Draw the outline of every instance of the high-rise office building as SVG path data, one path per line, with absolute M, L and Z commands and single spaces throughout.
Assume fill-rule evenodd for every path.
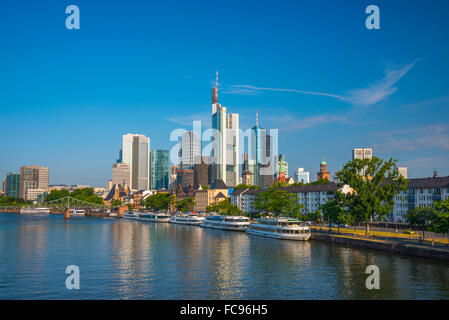
M 48 186 L 49 182 L 49 168 L 37 165 L 33 165 L 31 166 L 22 166 L 20 169 L 20 176 L 19 197 L 27 200 L 27 190 L 32 189 L 41 189 L 45 190 Z
M 204 186 L 209 184 L 209 167 L 207 159 L 207 157 L 203 157 L 199 156 L 199 158 L 194 162 L 196 162 L 194 166 L 194 185 L 197 186 Z
M 13 173 L 11 172 L 7 174 L 6 180 L 6 184 L 4 189 L 6 196 L 14 198 L 19 198 L 20 188 L 20 174 L 18 173 Z
M 373 153 L 372 148 L 354 148 L 352 152 L 352 160 L 359 159 L 363 160 L 364 159 L 372 159 L 373 155 Z M 363 175 L 365 175 L 365 171 L 366 167 L 365 168 L 361 170 L 360 174 Z
M 234 186 L 238 184 L 240 179 L 239 156 L 239 115 L 236 113 L 226 114 L 226 108 L 222 106 L 218 103 L 218 71 L 217 73 L 216 87 L 212 89 L 212 128 L 216 130 L 213 135 L 213 142 L 212 159 L 213 163 L 211 167 L 215 171 L 213 175 L 213 180 L 223 180 L 228 186 Z
M 194 186 L 194 171 L 190 169 L 183 169 L 181 170 L 177 170 L 177 182 L 181 187 L 186 188 L 184 187 Z
M 123 135 L 122 152 L 122 162 L 130 165 L 130 186 L 132 190 L 148 190 L 150 181 L 150 138 L 140 134 L 127 134 Z
M 353 160 L 358 159 L 372 159 L 373 155 L 373 153 L 372 148 L 354 148 L 352 152 L 352 158 Z
M 243 153 L 242 176 L 242 183 L 247 184 L 245 181 L 248 182 L 248 177 L 250 177 L 250 181 L 249 181 L 251 185 L 256 185 L 256 160 L 254 159 L 250 159 L 248 154 L 246 152 L 244 155 Z
M 200 163 L 201 149 L 201 142 L 200 138 L 195 132 L 191 131 L 185 131 L 182 135 L 180 146 L 180 152 L 179 150 L 180 155 L 181 169 L 192 169 L 196 162 Z
M 400 174 L 403 178 L 408 179 L 408 172 L 407 167 L 400 167 L 396 168 L 398 169 L 399 176 Z
M 171 165 L 170 167 L 169 184 L 170 186 L 176 181 L 177 177 L 177 170 L 178 170 L 181 168 L 177 165 Z
M 130 165 L 126 163 L 116 163 L 112 165 L 112 185 L 118 184 L 124 186 L 125 184 L 130 187 L 131 176 Z
M 308 184 L 310 181 L 310 175 L 308 171 L 304 171 L 304 168 L 298 168 L 295 174 L 295 182 L 297 183 L 301 183 Z
M 151 190 L 169 189 L 169 177 L 170 173 L 169 166 L 169 150 L 151 150 Z
M 274 161 L 275 157 L 272 153 L 272 144 L 273 140 L 271 136 L 267 134 L 266 129 L 262 128 L 259 123 L 258 112 L 256 112 L 256 126 L 253 127 L 251 133 L 251 141 L 249 153 L 249 162 L 254 161 L 255 172 L 253 173 L 254 179 L 254 183 L 259 186 L 265 186 L 271 184 L 275 172 Z M 247 169 L 251 172 L 251 169 Z

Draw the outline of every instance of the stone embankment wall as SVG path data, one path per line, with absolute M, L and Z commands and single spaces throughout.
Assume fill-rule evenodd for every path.
M 378 240 L 360 239 L 344 236 L 326 234 L 314 232 L 311 237 L 312 240 L 324 241 L 346 245 L 371 249 L 379 250 L 413 256 L 419 257 L 436 259 L 445 261 L 449 261 L 449 249 L 434 248 L 427 246 L 417 245 L 419 244 L 402 243 L 398 241 Z

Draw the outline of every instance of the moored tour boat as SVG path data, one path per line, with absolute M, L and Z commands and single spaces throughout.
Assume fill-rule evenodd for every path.
M 21 208 L 20 211 L 21 214 L 36 215 L 47 215 L 50 213 L 50 209 L 48 208 Z
M 197 213 L 188 213 L 190 214 L 185 214 L 175 215 L 170 218 L 169 222 L 172 223 L 176 224 L 195 225 L 200 225 L 204 222 L 205 218 L 204 216 L 196 214 Z
M 215 215 L 207 216 L 203 223 L 202 222 L 201 227 L 207 228 L 211 228 L 224 230 L 237 231 L 246 231 L 249 225 L 249 219 L 244 216 L 237 216 Z
M 136 213 L 132 211 L 125 211 L 123 214 L 123 218 L 126 219 L 138 219 L 139 217 L 140 216 Z
M 85 216 L 85 210 L 81 209 L 71 209 L 70 212 L 71 215 L 76 216 Z
M 264 218 L 258 219 L 256 223 L 251 223 L 246 231 L 247 233 L 252 234 L 268 237 L 279 239 L 291 240 L 295 240 L 299 241 L 304 240 L 308 240 L 311 235 L 309 227 L 301 225 L 299 220 L 294 219 L 284 218 L 280 218 L 268 219 Z
M 140 214 L 138 220 L 154 222 L 161 222 L 168 223 L 171 217 L 172 216 L 163 212 L 159 212 L 157 213 L 144 213 Z

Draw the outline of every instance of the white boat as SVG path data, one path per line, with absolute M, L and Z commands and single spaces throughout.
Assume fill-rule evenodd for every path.
M 140 216 L 136 213 L 132 211 L 125 211 L 123 215 L 123 218 L 126 219 L 138 219 L 139 217 Z
M 200 225 L 204 222 L 205 218 L 206 217 L 197 214 L 191 213 L 187 214 L 173 215 L 168 222 L 176 224 L 195 225 Z
M 159 213 L 144 213 L 140 214 L 138 220 L 154 222 L 162 222 L 166 223 L 170 221 L 171 215 L 161 212 L 157 212 Z
M 207 216 L 203 223 L 202 222 L 201 227 L 207 228 L 211 228 L 224 230 L 237 231 L 246 231 L 250 223 L 248 218 L 244 216 L 235 216 L 215 215 Z
M 50 213 L 50 209 L 48 208 L 21 208 L 20 211 L 21 214 L 38 215 L 47 215 Z
M 257 223 L 251 223 L 246 231 L 247 233 L 252 234 L 268 237 L 279 239 L 292 240 L 308 240 L 311 235 L 309 227 L 301 225 L 301 222 L 295 219 L 283 218 L 278 218 L 270 219 L 262 218 L 257 220 Z
M 70 211 L 70 215 L 77 216 L 85 216 L 85 210 L 81 209 L 71 209 Z

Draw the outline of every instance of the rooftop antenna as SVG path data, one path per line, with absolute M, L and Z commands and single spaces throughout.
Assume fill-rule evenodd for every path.
M 218 92 L 218 71 L 216 71 L 216 88 Z
M 258 115 L 258 111 L 256 111 L 256 127 L 260 126 L 259 125 Z

